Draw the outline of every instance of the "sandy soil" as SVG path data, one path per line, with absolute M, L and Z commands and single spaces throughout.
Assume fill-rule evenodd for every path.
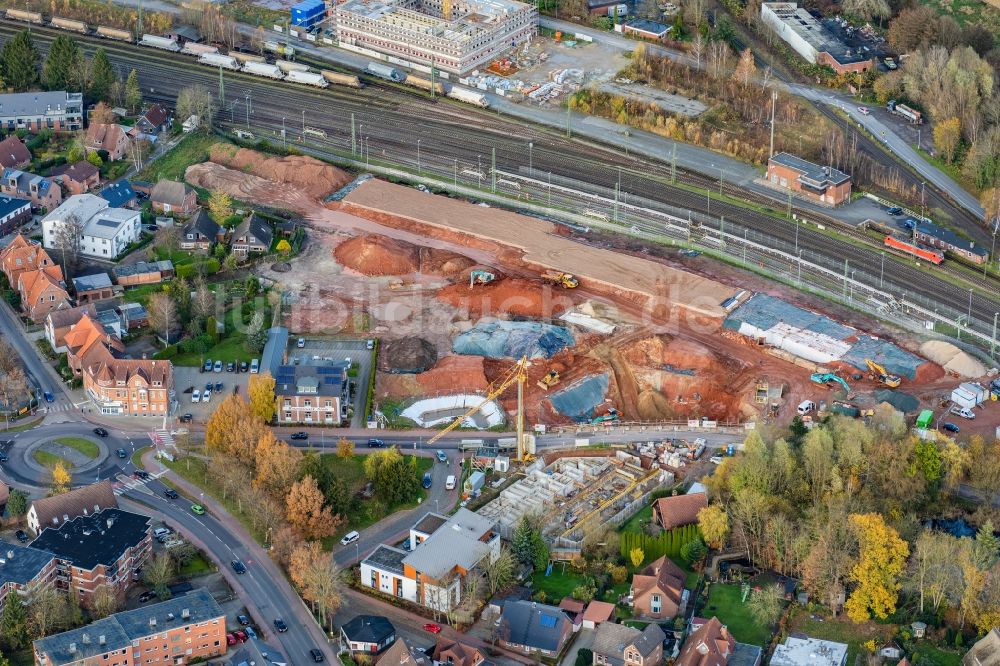
M 223 143 L 218 143 L 212 146 L 209 157 L 210 161 L 278 183 L 289 185 L 311 197 L 321 198 L 345 186 L 354 179 L 349 173 L 309 156 L 291 156 L 277 157 Z
M 408 242 L 374 234 L 366 234 L 346 241 L 337 246 L 334 252 L 335 258 L 343 265 L 365 275 L 374 276 L 404 276 L 420 273 L 453 277 L 460 277 L 462 273 L 476 264 L 472 259 L 443 249 L 422 247 Z
M 473 316 L 501 316 L 505 314 L 540 319 L 550 319 L 573 307 L 574 303 L 572 292 L 558 288 L 554 288 L 537 280 L 530 280 L 521 278 L 497 279 L 486 285 L 477 285 L 470 288 L 467 282 L 452 285 L 441 290 L 437 294 L 438 299 Z

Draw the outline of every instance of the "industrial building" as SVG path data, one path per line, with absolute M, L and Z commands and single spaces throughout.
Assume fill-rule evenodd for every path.
M 828 66 L 839 74 L 854 72 L 860 72 L 875 66 L 875 60 L 859 49 L 851 49 L 806 10 L 793 2 L 766 2 L 761 4 L 761 17 L 764 23 L 774 30 L 776 34 L 809 63 Z
M 769 158 L 766 178 L 769 185 L 790 191 L 816 202 L 831 206 L 836 206 L 849 201 L 851 194 L 851 176 L 830 166 L 821 166 L 782 151 Z
M 322 20 L 326 15 L 326 3 L 322 0 L 303 0 L 291 8 L 290 15 L 291 25 L 298 26 L 309 28 Z
M 538 21 L 536 6 L 515 0 L 347 0 L 335 9 L 337 37 L 341 47 L 360 51 L 381 53 L 407 63 L 429 67 L 453 74 L 463 75 L 486 65 L 535 35 Z

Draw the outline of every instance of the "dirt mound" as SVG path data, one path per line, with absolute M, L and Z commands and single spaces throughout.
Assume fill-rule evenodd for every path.
M 638 395 L 637 409 L 639 418 L 644 421 L 664 421 L 673 419 L 674 413 L 663 394 L 653 390 L 649 389 L 643 391 Z
M 438 291 L 437 298 L 474 316 L 495 316 L 506 314 L 535 318 L 551 318 L 572 307 L 573 303 L 572 298 L 563 293 L 545 289 L 538 282 L 517 278 L 497 280 L 486 285 L 477 285 L 470 289 L 467 282 L 458 283 Z
M 416 273 L 419 268 L 419 249 L 411 244 L 380 235 L 367 235 L 352 238 L 338 245 L 333 252 L 334 256 L 342 265 L 365 275 L 374 276 L 405 275 Z
M 458 356 L 447 356 L 439 361 L 435 367 L 428 371 L 417 374 L 380 374 L 377 381 L 377 391 L 380 396 L 404 397 L 411 396 L 425 397 L 440 394 L 466 392 L 471 393 L 487 391 L 488 385 L 484 370 L 484 361 L 483 357 Z
M 435 347 L 428 341 L 421 338 L 409 337 L 395 340 L 388 340 L 383 344 L 379 354 L 378 370 L 382 372 L 395 373 L 419 373 L 424 372 L 433 367 L 437 361 L 438 357 Z
M 226 144 L 214 144 L 210 151 L 210 161 L 235 169 L 247 172 L 274 182 L 292 185 L 314 198 L 321 198 L 343 187 L 352 181 L 352 176 L 335 167 L 308 156 L 292 156 L 278 157 L 266 155 L 255 151 Z
M 920 346 L 920 352 L 930 360 L 942 366 L 945 372 L 964 378 L 974 378 L 983 376 L 987 372 L 987 368 L 979 361 L 953 344 L 942 341 L 929 341 Z
M 273 208 L 287 208 L 304 213 L 309 211 L 315 204 L 310 197 L 298 189 L 289 187 L 284 188 L 276 187 L 275 183 L 266 179 L 239 171 L 212 162 L 190 165 L 185 172 L 185 180 L 190 184 L 210 190 L 222 190 L 235 199 Z

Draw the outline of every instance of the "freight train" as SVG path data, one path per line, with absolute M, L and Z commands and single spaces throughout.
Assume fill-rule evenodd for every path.
M 263 56 L 232 50 L 226 52 L 215 46 L 189 42 L 181 43 L 172 38 L 149 34 L 144 34 L 138 37 L 130 31 L 106 26 L 97 26 L 92 29 L 85 22 L 53 16 L 48 22 L 40 12 L 6 9 L 4 16 L 9 20 L 47 26 L 57 29 L 93 35 L 106 39 L 131 43 L 195 57 L 200 64 L 318 88 L 327 88 L 331 84 L 359 89 L 363 85 L 357 76 L 325 70 L 317 72 L 305 65 L 281 58 L 270 64 Z M 408 74 L 386 64 L 370 62 L 366 68 L 366 73 L 391 82 L 404 84 L 421 90 L 428 91 L 482 108 L 489 108 L 489 103 L 485 94 L 466 88 L 435 81 L 413 74 Z M 293 58 L 295 51 L 293 47 L 273 42 L 264 42 L 265 50 L 285 58 Z

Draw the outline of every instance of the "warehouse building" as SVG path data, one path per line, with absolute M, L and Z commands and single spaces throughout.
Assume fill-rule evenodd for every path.
M 0 95 L 0 127 L 9 133 L 21 128 L 34 132 L 47 128 L 57 131 L 73 131 L 83 129 L 83 93 L 72 93 L 64 91 L 16 93 Z
M 486 65 L 535 35 L 538 21 L 536 6 L 513 0 L 348 0 L 336 7 L 337 36 L 340 46 L 355 50 L 385 54 L 413 64 L 433 67 L 445 72 L 463 75 Z
M 770 186 L 789 190 L 819 203 L 831 206 L 839 205 L 850 200 L 851 192 L 851 177 L 847 174 L 831 167 L 818 165 L 787 153 L 777 153 L 768 160 L 767 181 Z
M 326 6 L 324 0 L 303 0 L 291 8 L 290 15 L 291 24 L 295 26 L 300 26 L 308 29 L 326 17 Z
M 851 49 L 805 9 L 792 2 L 766 2 L 761 4 L 761 17 L 764 23 L 774 30 L 776 34 L 809 63 L 829 66 L 838 74 L 863 71 L 875 66 L 874 59 L 858 49 Z

